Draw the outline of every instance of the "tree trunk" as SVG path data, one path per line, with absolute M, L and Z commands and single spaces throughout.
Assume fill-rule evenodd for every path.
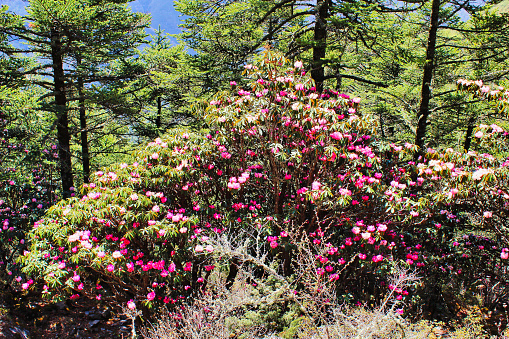
M 70 148 L 70 136 L 68 124 L 68 116 L 66 94 L 63 65 L 63 54 L 61 38 L 61 32 L 54 27 L 51 31 L 51 53 L 53 65 L 54 93 L 57 115 L 57 129 L 58 149 L 63 198 L 71 197 L 71 187 L 73 187 L 73 178 L 71 157 Z
M 314 30 L 313 63 L 311 75 L 316 85 L 316 90 L 319 92 L 323 92 L 324 72 L 323 60 L 326 56 L 327 38 L 327 23 L 326 21 L 329 15 L 329 11 L 328 0 L 317 0 L 316 4 L 315 23 Z
M 427 124 L 427 120 L 429 116 L 429 105 L 431 97 L 431 84 L 433 75 L 433 71 L 435 66 L 434 62 L 436 47 L 437 32 L 439 24 L 439 20 L 440 0 L 433 0 L 431 13 L 430 24 L 426 54 L 426 61 L 424 67 L 421 95 L 421 100 L 418 115 L 418 124 L 416 132 L 415 142 L 421 149 L 424 145 L 424 141 L 426 133 Z
M 157 111 L 156 122 L 157 134 L 159 135 L 161 132 L 161 126 L 162 108 L 161 98 L 160 95 L 157 99 Z
M 88 137 L 87 124 L 84 95 L 84 88 L 83 77 L 79 75 L 78 80 L 79 109 L 80 121 L 80 132 L 82 155 L 83 177 L 83 183 L 89 183 L 90 171 L 90 155 L 88 141 Z M 81 56 L 76 56 L 77 66 L 79 68 L 81 64 Z
M 465 140 L 464 144 L 464 148 L 465 152 L 468 152 L 471 144 L 472 134 L 473 130 L 475 126 L 474 124 L 476 120 L 474 116 L 471 116 L 468 121 L 468 123 Z

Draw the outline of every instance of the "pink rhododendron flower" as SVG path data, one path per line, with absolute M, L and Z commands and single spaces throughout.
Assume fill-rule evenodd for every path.
M 491 173 L 493 173 L 493 170 L 491 169 L 486 169 L 482 168 L 477 170 L 472 174 L 472 179 L 475 180 L 479 180 L 485 175 Z
M 341 140 L 343 137 L 342 133 L 336 131 L 336 132 L 331 133 L 330 136 L 333 139 L 337 140 Z
M 367 232 L 363 232 L 361 235 L 364 240 L 368 240 L 371 236 L 371 233 Z
M 151 292 L 147 294 L 147 299 L 150 301 L 154 299 L 155 297 L 155 292 L 151 291 L 153 292 Z

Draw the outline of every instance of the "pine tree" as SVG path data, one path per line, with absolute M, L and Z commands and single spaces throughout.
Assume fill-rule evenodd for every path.
M 41 66 L 24 70 L 23 74 L 41 76 L 32 82 L 48 90 L 47 95 L 53 97 L 53 103 L 45 108 L 55 115 L 63 197 L 70 196 L 74 181 L 71 155 L 70 102 L 79 101 L 83 151 L 85 177 L 88 177 L 87 133 L 84 105 L 85 101 L 84 91 L 87 84 L 117 80 L 102 71 L 108 63 L 132 55 L 136 47 L 141 43 L 144 36 L 143 30 L 147 23 L 147 16 L 131 13 L 124 1 L 116 2 L 92 0 L 32 0 L 27 8 L 28 15 L 23 17 L 10 13 L 2 13 L 0 31 L 11 39 L 17 39 L 28 43 L 28 47 L 17 50 L 9 50 L 9 47 L 3 47 L 3 51 L 7 53 L 35 54 L 41 62 Z

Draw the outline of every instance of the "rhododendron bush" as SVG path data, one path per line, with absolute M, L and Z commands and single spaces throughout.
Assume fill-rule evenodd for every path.
M 267 50 L 257 63 L 245 65 L 247 87 L 231 82 L 231 91 L 217 94 L 203 112 L 208 129 L 202 132 L 176 130 L 150 143 L 136 153 L 137 162 L 116 165 L 94 174 L 91 183 L 81 187 L 81 196 L 66 200 L 51 208 L 43 219 L 37 222 L 30 234 L 30 247 L 21 259 L 26 277 L 41 284 L 26 284 L 27 288 L 40 287 L 44 294 L 52 298 L 69 297 L 73 299 L 88 297 L 115 304 L 152 306 L 176 303 L 204 289 L 213 270 L 234 270 L 234 266 L 216 245 L 215 239 L 225 234 L 262 240 L 261 249 L 276 265 L 277 273 L 294 280 L 294 293 L 298 294 L 307 278 L 296 274 L 297 242 L 290 239 L 307 239 L 313 252 L 310 256 L 316 268 L 306 273 L 335 287 L 340 297 L 353 302 L 375 302 L 390 289 L 387 278 L 395 264 L 403 264 L 427 278 L 412 290 L 397 290 L 398 298 L 429 303 L 431 299 L 421 299 L 426 295 L 439 299 L 443 285 L 464 284 L 468 289 L 478 283 L 481 276 L 489 276 L 492 284 L 505 285 L 506 250 L 507 163 L 488 154 L 460 153 L 453 150 L 423 150 L 416 156 L 417 146 L 387 144 L 377 138 L 375 120 L 361 112 L 360 100 L 329 90 L 321 94 L 316 92 L 312 81 L 299 62 L 293 63 Z M 486 132 L 496 139 L 502 132 L 491 126 Z

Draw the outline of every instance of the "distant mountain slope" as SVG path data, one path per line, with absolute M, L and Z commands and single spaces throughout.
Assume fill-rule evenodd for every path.
M 503 0 L 503 1 L 493 7 L 500 13 L 509 13 L 509 0 Z
M 7 5 L 9 8 L 9 10 L 14 12 L 18 14 L 26 14 L 25 7 L 28 3 L 21 0 L 1 0 L 0 2 L 0 6 L 3 5 Z
M 173 1 L 167 0 L 137 0 L 130 3 L 131 8 L 136 12 L 149 13 L 152 17 L 151 29 L 146 33 L 153 34 L 153 29 L 157 29 L 159 25 L 164 29 L 166 33 L 175 34 L 180 33 L 178 26 L 180 24 L 179 13 L 175 11 Z

